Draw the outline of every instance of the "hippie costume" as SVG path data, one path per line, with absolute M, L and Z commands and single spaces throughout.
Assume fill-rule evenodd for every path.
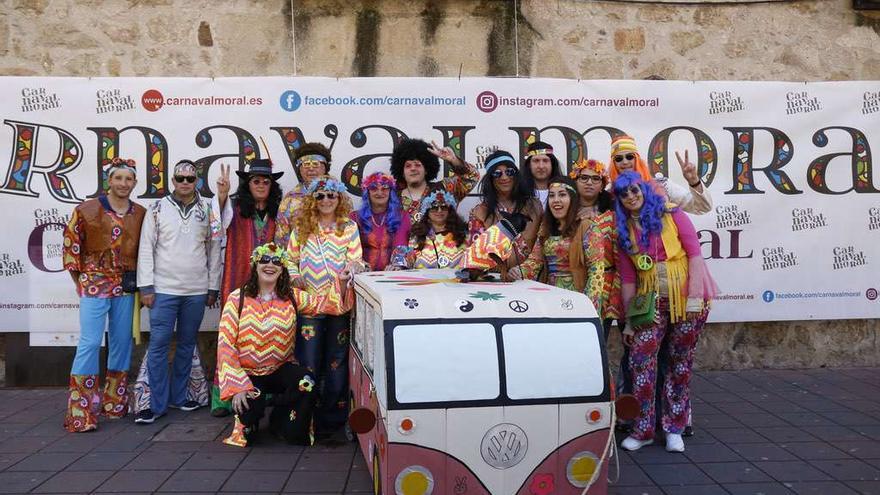
M 414 269 L 439 268 L 459 268 L 467 247 L 467 235 L 461 235 L 461 241 L 457 240 L 456 232 L 450 231 L 436 232 L 428 220 L 428 211 L 432 208 L 439 206 L 446 207 L 449 211 L 448 215 L 457 215 L 455 209 L 457 204 L 455 199 L 451 193 L 440 190 L 434 190 L 422 200 L 419 215 L 421 219 L 421 227 L 428 230 L 422 241 L 415 234 L 411 235 L 407 248 L 399 252 L 392 261 L 394 265 L 405 268 Z
M 281 246 L 287 246 L 290 234 L 295 222 L 296 216 L 300 210 L 302 198 L 306 195 L 311 179 L 306 179 L 303 175 L 304 170 L 312 171 L 322 168 L 318 175 L 328 175 L 331 165 L 331 151 L 322 144 L 311 142 L 298 147 L 294 154 L 294 170 L 298 179 L 298 184 L 284 195 L 279 206 L 276 220 L 275 243 Z
M 378 172 L 368 176 L 363 182 L 363 190 L 362 201 L 360 210 L 351 212 L 351 219 L 357 223 L 360 234 L 364 260 L 372 271 L 383 271 L 394 256 L 394 253 L 404 249 L 408 242 L 411 225 L 409 215 L 403 214 L 397 194 L 395 182 L 391 176 Z M 381 213 L 373 213 L 369 195 L 372 191 L 380 188 L 387 190 L 389 195 L 388 203 L 385 211 Z

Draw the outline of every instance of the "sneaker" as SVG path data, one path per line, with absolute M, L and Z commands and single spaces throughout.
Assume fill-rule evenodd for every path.
M 666 452 L 684 452 L 685 448 L 682 436 L 681 434 L 667 433 L 666 436 Z
M 193 411 L 201 407 L 201 404 L 196 401 L 190 400 L 179 406 L 171 404 L 168 404 L 170 408 L 178 409 L 186 412 Z
M 693 426 L 689 425 L 687 426 L 686 426 L 682 434 L 682 436 L 686 437 L 690 437 L 694 435 L 694 431 Z
M 154 415 L 151 409 L 145 409 L 136 414 L 135 423 L 140 424 L 151 424 L 157 420 L 162 415 Z
M 645 446 L 653 444 L 653 439 L 639 440 L 631 436 L 629 436 L 623 440 L 620 447 L 628 451 L 636 451 Z

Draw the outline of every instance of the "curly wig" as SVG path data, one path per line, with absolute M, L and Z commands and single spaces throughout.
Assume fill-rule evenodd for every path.
M 310 235 L 318 232 L 319 228 L 318 222 L 319 216 L 315 194 L 326 190 L 322 187 L 315 189 L 311 187 L 320 184 L 336 186 L 340 182 L 329 176 L 323 176 L 312 181 L 309 188 L 310 192 L 301 198 L 299 214 L 296 219 L 294 229 L 297 239 L 304 244 Z M 353 208 L 351 200 L 347 193 L 330 189 L 329 192 L 335 192 L 339 200 L 335 210 L 336 224 L 336 235 L 342 235 L 346 224 L 350 219 L 350 214 Z
M 322 144 L 317 142 L 308 142 L 295 149 L 293 157 L 294 169 L 299 183 L 303 181 L 300 171 L 300 167 L 295 163 L 301 158 L 308 155 L 323 155 L 326 159 L 326 166 L 322 174 L 323 175 L 329 174 L 332 162 L 332 158 L 330 150 Z
M 372 219 L 373 215 L 372 208 L 369 196 L 369 191 L 374 182 L 378 181 L 387 176 L 379 171 L 368 176 L 364 181 L 361 206 L 357 214 L 359 229 L 362 234 L 368 234 L 372 231 L 373 225 Z M 400 226 L 402 219 L 402 206 L 399 198 L 396 192 L 396 188 L 392 180 L 387 180 L 389 188 L 389 201 L 385 215 L 385 223 L 389 233 L 395 233 Z
M 667 210 L 664 196 L 660 195 L 652 183 L 644 180 L 637 172 L 627 171 L 620 174 L 613 184 L 613 188 L 615 195 L 615 206 L 620 245 L 628 253 L 632 254 L 648 249 L 650 236 L 654 234 L 660 235 L 662 229 L 662 218 L 665 213 L 672 210 Z M 629 233 L 628 222 L 631 217 L 631 212 L 624 207 L 619 195 L 632 185 L 637 185 L 643 194 L 644 202 L 638 213 L 638 219 L 641 226 L 641 231 L 637 242 L 638 246 L 634 245 Z
M 394 149 L 391 158 L 391 162 L 390 173 L 399 184 L 405 184 L 404 167 L 405 162 L 409 160 L 419 160 L 425 168 L 425 178 L 426 182 L 430 182 L 436 179 L 440 169 L 440 163 L 439 159 L 428 151 L 429 146 L 425 141 L 417 139 L 403 139 Z
M 455 208 L 447 205 L 448 214 L 445 227 L 445 232 L 451 232 L 457 245 L 461 245 L 467 242 L 468 227 L 466 221 L 459 216 Z M 431 234 L 432 228 L 428 214 L 426 214 L 411 228 L 411 237 L 416 240 L 418 250 L 423 249 L 428 236 Z
M 577 192 L 576 186 L 572 180 L 567 177 L 559 176 L 555 176 L 550 179 L 548 185 L 548 190 L 555 185 L 562 185 L 570 200 L 568 211 L 561 222 L 552 215 L 549 198 L 545 209 L 542 230 L 543 237 L 560 235 L 566 237 L 573 235 L 578 225 L 577 218 L 580 207 L 579 196 Z

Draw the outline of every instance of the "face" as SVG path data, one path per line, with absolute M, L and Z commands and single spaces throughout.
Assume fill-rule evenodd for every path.
M 544 180 L 549 179 L 552 171 L 552 161 L 548 155 L 534 155 L 529 161 L 530 170 L 533 178 L 537 180 Z
M 257 264 L 257 272 L 259 281 L 261 282 L 273 284 L 277 281 L 282 272 L 281 262 L 279 257 L 266 255 L 259 260 Z
M 621 151 L 613 156 L 612 162 L 619 172 L 623 172 L 633 170 L 636 164 L 636 156 L 634 152 L 630 151 Z
M 407 184 L 417 185 L 425 182 L 426 173 L 424 166 L 420 160 L 408 160 L 404 162 L 403 172 L 405 180 Z
M 583 169 L 579 171 L 576 182 L 578 193 L 581 197 L 592 200 L 597 197 L 603 188 L 603 184 L 601 175 L 592 170 Z
M 331 191 L 319 191 L 313 194 L 318 211 L 322 215 L 330 215 L 334 214 L 336 209 L 339 204 L 339 193 Z
M 189 196 L 193 194 L 195 190 L 196 176 L 193 172 L 187 171 L 175 175 L 172 180 L 174 186 L 174 190 L 181 196 Z
M 256 201 L 264 201 L 268 199 L 271 187 L 271 178 L 266 176 L 259 175 L 250 178 L 248 184 L 250 193 Z
M 325 174 L 328 169 L 327 163 L 320 161 L 305 161 L 300 163 L 299 172 L 303 179 L 303 183 L 307 185 L 313 180 Z
M 492 177 L 492 181 L 495 188 L 499 193 L 509 193 L 513 190 L 518 172 L 516 168 L 501 164 L 493 168 L 491 173 Z
M 628 188 L 618 193 L 621 203 L 627 211 L 638 212 L 644 204 L 644 197 L 641 190 L 637 184 L 631 184 Z
M 547 203 L 553 217 L 558 220 L 564 219 L 568 212 L 571 202 L 571 198 L 563 185 L 559 184 L 550 185 L 548 192 L 548 203 Z
M 137 182 L 134 173 L 128 170 L 116 170 L 108 180 L 109 189 L 108 194 L 118 199 L 128 199 Z
M 441 225 L 445 226 L 449 215 L 449 207 L 440 205 L 442 206 L 433 207 L 428 210 L 429 220 L 433 225 Z
M 373 186 L 368 191 L 368 196 L 370 201 L 371 207 L 375 208 L 378 207 L 387 207 L 390 197 L 390 187 L 386 186 Z

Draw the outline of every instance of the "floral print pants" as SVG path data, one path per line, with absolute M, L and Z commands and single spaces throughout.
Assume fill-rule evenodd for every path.
M 669 359 L 669 364 L 665 376 L 661 416 L 661 424 L 664 432 L 681 434 L 686 425 L 690 406 L 690 394 L 689 383 L 691 378 L 694 354 L 698 339 L 708 315 L 708 309 L 704 310 L 698 317 L 674 323 L 670 323 L 669 303 L 666 297 L 657 297 L 657 308 L 654 325 L 635 328 L 634 341 L 630 348 L 629 360 L 632 376 L 633 393 L 640 402 L 640 413 L 633 426 L 632 437 L 641 440 L 652 439 L 655 435 L 655 390 L 657 379 L 657 356 L 665 337 Z

